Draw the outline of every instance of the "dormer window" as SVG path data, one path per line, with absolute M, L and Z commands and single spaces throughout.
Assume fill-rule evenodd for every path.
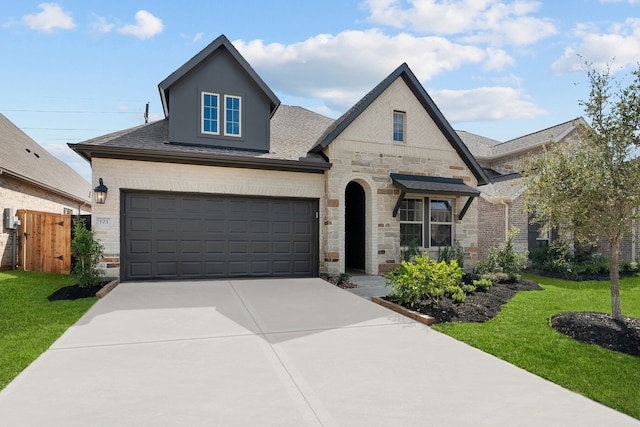
M 208 134 L 219 135 L 219 95 L 217 94 L 206 92 L 202 92 L 202 124 L 201 133 Z
M 241 136 L 241 98 L 237 96 L 225 95 L 225 135 L 230 136 Z
M 397 142 L 401 142 L 405 141 L 405 131 L 406 113 L 399 111 L 393 111 L 393 141 Z
M 210 92 L 202 92 L 201 101 L 201 133 L 207 135 L 221 135 L 233 137 L 242 137 L 241 125 L 242 109 L 242 100 L 240 96 L 226 95 L 222 95 Z

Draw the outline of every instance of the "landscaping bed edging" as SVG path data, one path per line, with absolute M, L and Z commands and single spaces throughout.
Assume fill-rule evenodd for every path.
M 371 301 L 382 306 L 426 325 L 429 326 L 435 323 L 436 319 L 430 316 L 411 310 L 387 300 L 380 297 L 374 297 L 371 297 Z

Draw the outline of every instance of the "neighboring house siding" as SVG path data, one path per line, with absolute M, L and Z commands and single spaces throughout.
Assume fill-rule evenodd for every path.
M 132 189 L 174 192 L 258 196 L 291 197 L 318 199 L 320 203 L 320 246 L 324 235 L 322 231 L 324 204 L 324 179 L 322 174 L 306 173 L 192 165 L 94 158 L 92 162 L 93 177 L 102 177 L 105 185 L 109 188 L 108 199 L 104 205 L 95 204 L 93 208 L 92 226 L 105 248 L 101 265 L 108 277 L 120 277 L 120 190 Z M 321 258 L 320 269 L 323 268 Z
M 169 138 L 171 142 L 262 151 L 269 152 L 270 103 L 268 99 L 226 50 L 222 49 L 172 86 L 170 95 Z M 201 91 L 216 93 L 220 98 L 220 136 L 200 134 L 201 124 Z M 242 129 L 241 137 L 227 137 L 223 136 L 224 114 L 224 94 L 242 97 L 241 117 Z
M 394 173 L 460 178 L 467 184 L 473 187 L 477 185 L 476 179 L 401 78 L 397 79 L 324 150 L 333 166 L 326 174 L 327 198 L 325 220 L 327 239 L 320 245 L 327 272 L 333 274 L 345 271 L 344 223 L 345 211 L 345 190 L 348 182 L 357 181 L 365 191 L 366 228 L 365 257 L 365 270 L 368 275 L 390 270 L 399 263 L 401 255 L 399 217 L 392 217 L 392 211 L 400 193 L 392 184 L 389 174 Z M 469 268 L 477 259 L 477 201 L 474 201 L 463 220 L 454 222 L 454 240 L 459 241 L 464 248 Z M 406 133 L 404 142 L 392 142 L 392 122 L 394 110 L 406 112 Z M 454 215 L 458 214 L 466 201 L 466 197 L 454 198 Z M 407 194 L 407 199 L 413 196 L 423 198 L 425 194 L 415 195 Z M 432 250 L 429 255 L 437 257 L 437 250 Z
M 0 199 L 1 203 L 0 208 L 12 208 L 16 211 L 19 209 L 24 209 L 61 214 L 64 213 L 64 209 L 68 209 L 77 215 L 80 207 L 78 202 L 45 190 L 27 182 L 12 177 L 6 173 L 0 174 Z M 2 231 L 0 234 L 0 270 L 12 269 L 12 245 L 11 230 L 4 229 L 2 224 Z M 86 214 L 91 212 L 86 205 L 81 207 L 80 214 Z

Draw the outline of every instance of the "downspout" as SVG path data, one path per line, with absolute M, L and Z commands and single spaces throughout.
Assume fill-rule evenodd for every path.
M 634 217 L 632 220 L 632 232 L 631 253 L 631 260 L 629 261 L 635 262 L 636 258 L 636 246 L 637 238 L 636 221 Z
M 506 202 L 501 197 L 500 203 L 505 206 L 505 243 L 506 243 L 509 230 L 509 204 Z

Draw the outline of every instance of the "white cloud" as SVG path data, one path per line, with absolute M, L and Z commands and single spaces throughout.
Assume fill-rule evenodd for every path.
M 631 4 L 640 4 L 640 0 L 600 0 L 601 3 L 616 3 L 625 2 Z
M 37 6 L 43 11 L 37 14 L 28 14 L 22 17 L 22 23 L 30 29 L 46 32 L 50 32 L 56 29 L 62 29 L 66 30 L 75 28 L 75 24 L 71 15 L 63 10 L 57 3 L 42 3 Z
M 147 39 L 155 36 L 163 31 L 164 25 L 161 20 L 145 10 L 139 10 L 135 15 L 136 24 L 131 24 L 118 28 L 118 33 L 132 35 L 141 39 Z
M 495 0 L 450 0 L 446 1 L 430 0 L 410 0 L 405 3 L 401 0 L 366 0 L 365 5 L 370 11 L 369 20 L 375 23 L 414 31 L 423 34 L 448 35 L 460 35 L 465 42 L 488 43 L 494 45 L 513 45 L 520 46 L 533 44 L 539 40 L 557 33 L 557 29 L 549 19 L 536 18 L 530 15 L 540 10 L 541 2 L 523 0 L 511 2 L 503 2 Z
M 203 39 L 204 34 L 203 32 L 199 32 L 192 36 L 188 34 L 184 33 L 181 33 L 180 36 L 182 38 L 188 40 L 193 44 L 198 42 L 199 41 Z
M 476 89 L 466 90 L 434 90 L 430 91 L 431 96 L 450 122 L 495 121 L 513 119 L 531 119 L 548 113 L 528 100 L 521 90 L 508 87 L 481 87 Z
M 622 67 L 636 64 L 640 55 L 640 18 L 628 18 L 625 22 L 613 24 L 606 33 L 600 33 L 590 24 L 580 24 L 575 27 L 575 35 L 581 39 L 578 44 L 566 48 L 563 55 L 551 65 L 551 70 L 556 73 L 584 71 L 586 62 L 590 62 L 595 70 L 604 70 L 610 63 Z
M 376 29 L 364 31 L 347 31 L 334 35 L 318 35 L 301 42 L 286 45 L 278 43 L 265 44 L 262 40 L 244 41 L 238 40 L 233 43 L 249 63 L 257 69 L 268 84 L 276 90 L 290 95 L 323 99 L 331 110 L 342 111 L 349 107 L 398 66 L 406 61 L 420 81 L 427 81 L 440 74 L 458 69 L 467 64 L 485 64 L 486 68 L 497 69 L 513 63 L 511 58 L 503 51 L 458 44 L 441 37 L 417 37 L 407 34 L 389 36 Z
M 115 24 L 108 22 L 106 18 L 96 15 L 94 20 L 91 24 L 91 27 L 94 32 L 100 34 L 108 33 L 114 29 Z

